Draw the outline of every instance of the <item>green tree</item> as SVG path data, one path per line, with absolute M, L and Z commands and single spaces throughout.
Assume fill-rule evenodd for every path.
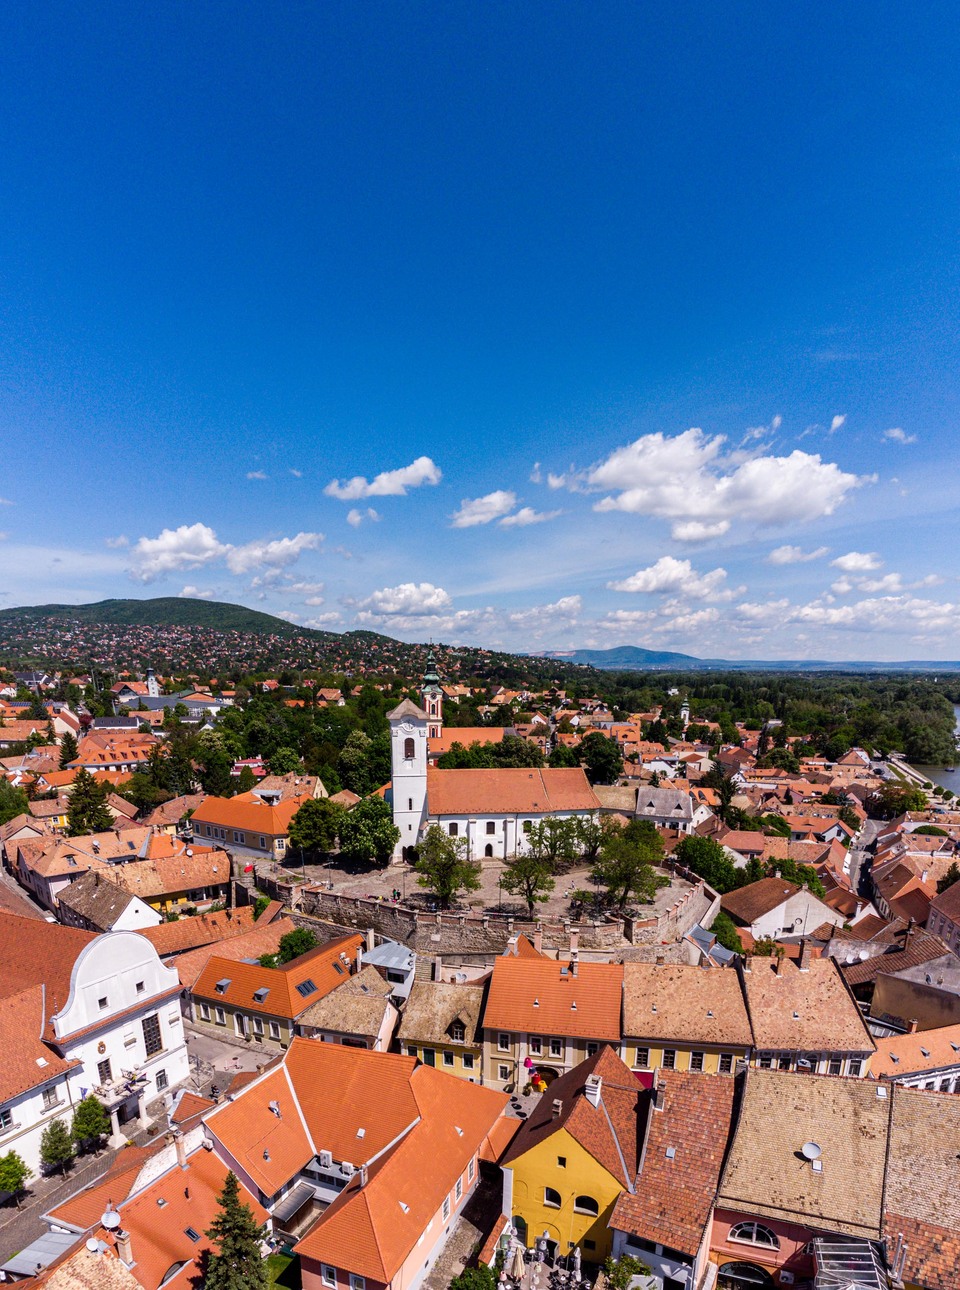
M 106 783 L 98 783 L 85 768 L 80 768 L 71 786 L 67 823 L 67 833 L 72 837 L 107 831 L 114 826 L 114 818 L 106 804 L 109 788 Z
M 307 799 L 291 819 L 289 831 L 289 847 L 312 853 L 317 852 L 327 853 L 334 849 L 346 812 L 342 805 L 324 799 Z
M 144 811 L 170 799 L 172 794 L 167 790 L 157 787 L 149 776 L 141 771 L 132 773 L 118 790 L 121 796 L 137 807 L 139 811 Z
M 876 794 L 877 808 L 881 818 L 894 818 L 908 812 L 925 810 L 928 799 L 922 789 L 895 782 L 886 782 Z
M 110 1131 L 110 1119 L 104 1105 L 91 1093 L 79 1103 L 75 1109 L 71 1126 L 71 1135 L 74 1142 L 85 1152 L 91 1145 L 99 1147 L 101 1137 Z
M 597 858 L 605 833 L 604 825 L 597 819 L 587 816 L 575 818 L 575 834 L 576 844 L 582 860 L 588 863 L 593 863 Z
M 340 825 L 341 853 L 349 860 L 355 862 L 373 862 L 381 866 L 387 864 L 400 836 L 400 830 L 392 823 L 392 814 L 389 804 L 379 796 L 365 798 L 346 814 Z
M 247 793 L 256 787 L 257 780 L 250 767 L 244 764 L 237 779 L 237 793 Z
M 556 886 L 552 868 L 549 861 L 531 851 L 525 851 L 511 857 L 505 863 L 501 878 L 501 884 L 504 890 L 521 897 L 526 902 L 529 917 L 533 920 L 535 903 L 545 903 Z
M 354 730 L 349 735 L 340 753 L 337 766 L 342 783 L 351 791 L 363 796 L 371 792 L 377 785 L 373 783 L 369 764 L 372 742 L 369 736 L 362 730 Z
M 952 862 L 945 874 L 937 881 L 937 893 L 941 894 L 960 880 L 960 867 L 956 862 Z
M 579 759 L 575 751 L 565 744 L 558 744 L 551 752 L 548 759 L 548 765 L 552 768 L 577 768 L 580 764 Z
M 18 1208 L 20 1207 L 20 1195 L 28 1178 L 31 1176 L 32 1172 L 18 1153 L 12 1149 L 0 1157 L 0 1192 L 8 1193 L 14 1197 Z
M 765 768 L 778 768 L 793 774 L 799 774 L 800 766 L 798 758 L 786 748 L 775 747 L 757 762 L 758 767 Z
M 736 795 L 736 787 L 731 776 L 727 775 L 720 764 L 715 762 L 701 780 L 702 786 L 714 788 L 718 795 L 719 803 L 717 813 L 720 819 L 726 823 L 730 814 L 732 798 Z
M 585 766 L 587 776 L 592 784 L 614 784 L 623 771 L 623 760 L 619 747 L 615 741 L 595 730 L 586 736 L 579 746 L 578 753 Z
M 59 764 L 61 769 L 66 768 L 70 762 L 76 760 L 79 754 L 77 741 L 73 733 L 69 731 L 62 736 L 60 743 L 60 759 Z
M 295 750 L 289 747 L 280 747 L 270 756 L 268 764 L 271 775 L 283 775 L 302 772 L 303 768 L 299 757 Z
M 607 1284 L 612 1290 L 628 1290 L 634 1278 L 650 1274 L 650 1268 L 636 1257 L 624 1254 L 616 1261 L 609 1255 L 604 1265 L 604 1272 Z
M 447 908 L 451 900 L 461 891 L 479 890 L 481 865 L 467 857 L 467 839 L 451 837 L 437 825 L 431 825 L 418 847 L 418 858 L 415 865 L 418 884 L 434 893 L 441 908 Z
M 40 1146 L 40 1158 L 42 1163 L 49 1168 L 55 1168 L 64 1173 L 73 1160 L 75 1153 L 73 1141 L 64 1121 L 60 1119 L 54 1119 L 49 1122 L 42 1134 Z
M 29 812 L 29 800 L 25 791 L 20 788 L 16 788 L 6 779 L 0 777 L 0 826 L 19 815 Z
M 237 787 L 237 782 L 231 774 L 232 760 L 226 751 L 217 747 L 210 747 L 203 752 L 199 765 L 200 780 L 204 792 L 210 796 L 228 797 L 233 795 Z
M 612 827 L 607 830 L 601 845 L 600 854 L 594 866 L 594 874 L 606 889 L 610 900 L 618 909 L 624 909 L 632 897 L 643 904 L 652 901 L 658 889 L 668 883 L 668 879 L 657 872 L 655 866 L 663 860 L 663 841 L 649 822 L 631 821 L 626 827 Z
M 681 839 L 674 852 L 674 856 L 679 863 L 699 876 L 712 888 L 720 894 L 725 894 L 738 886 L 738 872 L 735 866 L 720 844 L 713 839 L 689 835 Z
M 310 930 L 305 928 L 297 928 L 281 937 L 278 947 L 278 960 L 281 965 L 287 963 L 317 947 L 319 943 L 317 936 Z
M 487 1264 L 481 1263 L 474 1267 L 467 1267 L 451 1281 L 449 1290 L 496 1290 L 498 1283 L 493 1270 Z
M 261 1257 L 260 1245 L 262 1229 L 257 1223 L 249 1206 L 240 1200 L 238 1179 L 231 1170 L 227 1175 L 217 1203 L 219 1212 L 205 1234 L 216 1248 L 209 1256 L 203 1282 L 205 1290 L 268 1290 L 267 1269 Z
M 545 816 L 540 820 L 533 823 L 525 833 L 527 848 L 530 852 L 549 865 L 551 872 L 576 860 L 579 855 L 577 821 L 575 817 L 565 818 Z
M 709 930 L 714 934 L 719 944 L 730 951 L 743 954 L 743 946 L 736 925 L 727 913 L 719 909 Z

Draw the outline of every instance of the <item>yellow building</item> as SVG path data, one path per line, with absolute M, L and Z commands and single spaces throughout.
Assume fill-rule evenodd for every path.
M 546 1234 L 551 1253 L 565 1256 L 578 1245 L 586 1262 L 601 1263 L 611 1251 L 610 1215 L 621 1192 L 633 1189 L 637 1168 L 638 1112 L 641 1090 L 636 1078 L 610 1047 L 604 1046 L 598 1053 L 554 1081 L 516 1135 L 503 1160 L 504 1206 L 525 1245 L 532 1248 L 537 1238 Z
M 402 1054 L 415 1057 L 427 1064 L 474 1083 L 482 1083 L 482 1047 L 479 1024 L 484 990 L 483 985 L 419 981 L 414 983 L 403 1010 L 397 1037 Z
M 636 963 L 624 963 L 623 1016 L 623 1058 L 636 1071 L 671 1069 L 710 1073 L 733 1074 L 739 1061 L 749 1058 L 752 1047 L 752 1029 L 738 974 L 732 969 L 709 969 L 683 964 Z

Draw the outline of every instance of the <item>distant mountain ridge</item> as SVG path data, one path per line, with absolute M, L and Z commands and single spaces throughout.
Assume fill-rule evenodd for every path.
M 587 649 L 547 652 L 543 657 L 604 670 L 633 671 L 668 670 L 767 671 L 791 672 L 795 671 L 918 672 L 960 672 L 960 661 L 905 660 L 892 662 L 810 660 L 733 660 L 718 658 L 703 658 L 675 652 L 656 651 L 634 646 L 619 646 L 605 650 Z

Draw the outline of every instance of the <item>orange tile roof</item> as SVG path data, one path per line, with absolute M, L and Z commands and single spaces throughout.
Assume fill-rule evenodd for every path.
M 456 742 L 467 748 L 473 743 L 492 744 L 502 742 L 505 732 L 505 727 L 448 727 L 441 730 L 440 735 L 428 739 L 428 751 L 431 756 L 438 756 L 449 751 Z
M 180 918 L 176 921 L 140 929 L 140 934 L 148 939 L 161 957 L 178 953 L 200 946 L 216 943 L 251 931 L 254 925 L 254 910 L 252 906 Z
M 262 928 L 259 921 L 251 931 L 210 945 L 204 945 L 180 954 L 171 965 L 176 966 L 182 985 L 189 989 L 193 985 L 211 956 L 215 953 L 221 958 L 232 962 L 247 958 L 257 958 L 266 953 L 276 953 L 280 938 L 287 933 L 296 930 L 296 926 L 290 917 L 282 917 Z
M 490 769 L 427 770 L 427 791 L 428 811 L 431 816 L 478 814 L 502 815 L 545 814 L 566 810 L 599 811 L 599 803 L 582 769 L 552 769 L 500 768 Z
M 40 1039 L 45 1024 L 43 987 L 39 984 L 7 996 L 0 1001 L 0 1102 L 4 1102 L 82 1065 L 79 1061 L 66 1061 Z
M 125 1146 L 117 1152 L 106 1171 L 92 1183 L 70 1196 L 49 1212 L 50 1217 L 62 1224 L 82 1232 L 97 1224 L 106 1209 L 108 1199 L 118 1205 L 129 1195 L 144 1164 L 164 1148 L 162 1139 L 145 1146 Z
M 83 949 L 96 938 L 96 934 L 12 914 L 0 913 L 0 991 L 9 995 L 43 982 L 46 987 L 46 1003 L 48 1018 L 47 1032 L 51 1034 L 48 1017 L 66 1005 L 69 996 L 72 971 L 77 958 Z
M 871 1076 L 894 1079 L 913 1073 L 960 1065 L 960 1023 L 917 1032 L 876 1039 L 876 1052 L 871 1060 L 870 1069 Z
M 619 1043 L 621 1036 L 621 1004 L 623 966 L 610 963 L 578 963 L 576 976 L 570 964 L 546 959 L 538 961 L 527 957 L 502 956 L 495 959 L 482 1025 L 488 1029 L 517 1030 L 549 1035 L 582 1037 Z
M 217 954 L 212 954 L 192 987 L 193 997 L 215 1003 L 222 1002 L 264 1015 L 293 1019 L 346 980 L 365 941 L 361 935 L 344 936 L 317 948 L 278 968 L 265 968 L 258 964 L 227 959 Z M 315 989 L 304 995 L 296 987 L 314 983 Z M 261 1002 L 254 996 L 258 990 L 268 990 L 267 994 Z M 219 981 L 229 981 L 221 992 L 216 988 Z M 342 962 L 343 955 L 349 962 Z
M 308 800 L 308 796 L 292 797 L 273 806 L 268 805 L 251 796 L 245 794 L 232 798 L 209 797 L 193 812 L 192 822 L 196 825 L 201 823 L 262 834 L 273 837 L 287 836 L 290 822 L 304 801 Z

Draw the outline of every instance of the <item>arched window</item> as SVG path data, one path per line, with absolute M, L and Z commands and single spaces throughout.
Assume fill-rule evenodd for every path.
M 724 1265 L 719 1269 L 718 1284 L 719 1290 L 770 1290 L 774 1284 L 770 1274 L 764 1270 L 750 1264 L 737 1262 Z
M 779 1249 L 779 1240 L 772 1230 L 762 1224 L 753 1222 L 744 1222 L 736 1225 L 730 1230 L 729 1237 L 731 1241 L 743 1242 L 772 1249 Z
M 574 1209 L 576 1213 L 587 1214 L 596 1217 L 599 1213 L 599 1206 L 597 1200 L 590 1196 L 586 1195 L 579 1195 L 575 1198 Z
M 415 741 L 411 736 L 404 739 L 404 760 L 413 760 L 415 757 Z
M 544 1205 L 548 1207 L 557 1208 L 561 1208 L 561 1197 L 559 1192 L 547 1186 L 544 1190 Z

